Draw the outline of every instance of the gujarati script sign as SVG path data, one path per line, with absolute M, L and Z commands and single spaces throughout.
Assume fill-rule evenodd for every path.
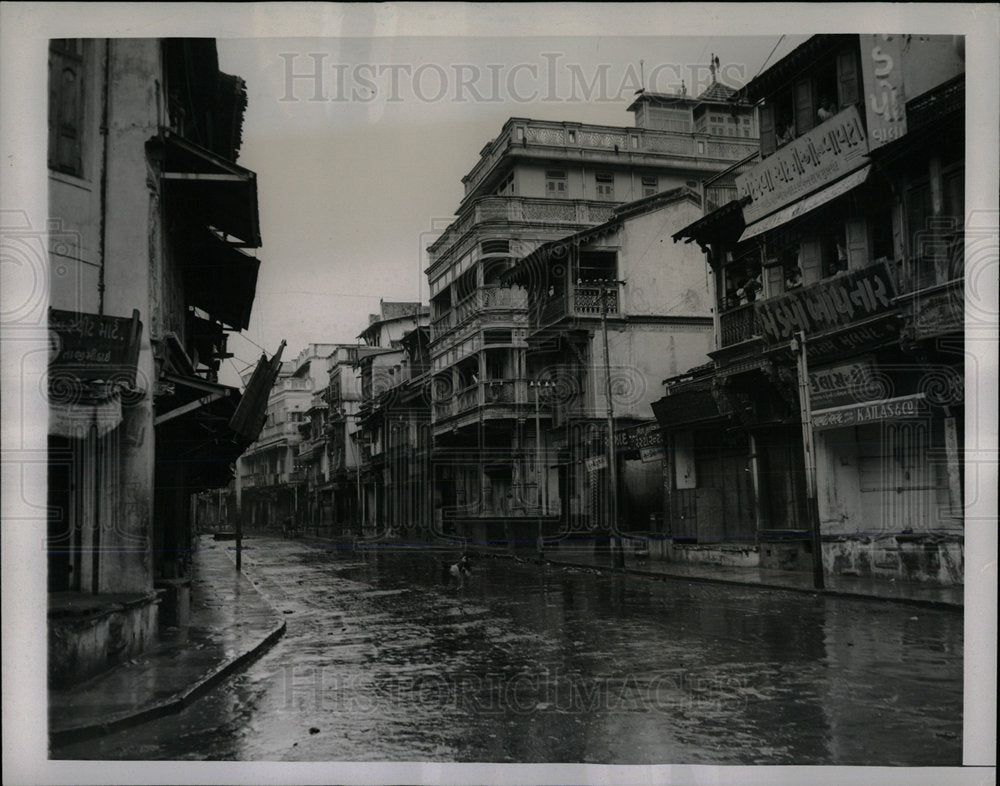
M 134 385 L 141 327 L 138 311 L 134 311 L 131 318 L 112 317 L 85 313 L 50 309 L 49 316 L 50 355 L 49 360 L 50 371 L 73 377 L 80 381 L 119 381 Z
M 770 345 L 789 341 L 796 332 L 803 331 L 809 336 L 845 327 L 858 322 L 893 310 L 894 287 L 890 273 L 883 264 L 874 264 L 803 288 L 790 291 L 781 296 L 756 302 L 755 306 L 763 338 Z
M 752 201 L 743 208 L 744 220 L 748 225 L 834 181 L 868 163 L 868 142 L 859 113 L 854 106 L 850 106 L 805 134 L 797 138 L 737 178 L 736 184 L 740 199 L 749 196 Z
M 899 35 L 883 35 L 861 34 L 860 38 L 865 110 L 870 139 L 870 148 L 874 149 L 903 136 L 906 132 L 905 96 L 903 78 L 901 43 L 903 37 Z

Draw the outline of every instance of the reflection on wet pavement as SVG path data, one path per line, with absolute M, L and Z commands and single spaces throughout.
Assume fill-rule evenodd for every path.
M 317 548 L 282 540 L 254 539 L 244 558 L 249 576 L 287 618 L 286 636 L 264 657 L 182 713 L 104 739 L 54 752 L 54 758 L 261 760 L 399 760 L 651 763 L 956 765 L 961 761 L 962 699 L 962 614 L 882 602 L 816 597 L 787 592 L 599 574 L 588 570 L 523 565 L 507 559 L 478 559 L 472 580 L 461 591 L 440 584 L 439 552 L 381 547 L 363 551 Z

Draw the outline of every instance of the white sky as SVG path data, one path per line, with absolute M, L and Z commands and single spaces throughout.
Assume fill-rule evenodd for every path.
M 261 273 L 248 337 L 272 353 L 282 338 L 288 339 L 287 360 L 310 342 L 351 342 L 367 324 L 367 315 L 378 310 L 378 300 L 427 300 L 426 247 L 451 220 L 464 191 L 460 178 L 476 164 L 479 152 L 511 116 L 628 126 L 634 117 L 626 110 L 641 79 L 649 90 L 679 91 L 683 79 L 689 93 L 698 93 L 708 84 L 710 55 L 719 55 L 721 80 L 737 88 L 757 73 L 769 56 L 771 64 L 805 39 L 803 35 L 750 37 L 448 37 L 219 39 L 220 68 L 245 78 L 249 95 L 240 163 L 257 172 L 263 241 Z M 236 335 L 229 343 L 238 360 L 223 365 L 226 379 L 235 384 L 234 369 L 259 357 L 259 349 Z

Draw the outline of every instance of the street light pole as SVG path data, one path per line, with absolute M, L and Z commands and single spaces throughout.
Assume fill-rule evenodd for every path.
M 607 411 L 607 439 L 610 516 L 609 528 L 613 538 L 612 549 L 612 560 L 614 569 L 624 569 L 623 541 L 619 533 L 618 520 L 618 488 L 616 451 L 614 441 L 614 417 L 607 322 L 607 297 L 609 288 L 624 285 L 625 281 L 609 280 L 600 282 L 601 296 L 601 317 L 605 370 L 605 387 Z
M 793 338 L 790 345 L 791 351 L 796 355 L 798 378 L 798 387 L 802 427 L 808 514 L 810 520 L 814 589 L 824 589 L 824 581 L 821 546 L 817 475 L 814 435 L 812 425 L 811 402 L 806 351 L 806 340 L 804 332 L 800 331 Z

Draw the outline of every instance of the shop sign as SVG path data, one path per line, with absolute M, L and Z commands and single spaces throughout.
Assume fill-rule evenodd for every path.
M 823 367 L 809 370 L 810 400 L 814 410 L 824 409 L 861 402 L 871 398 L 868 394 L 873 388 L 874 365 L 870 359 L 858 359 Z
M 607 457 L 602 455 L 585 459 L 584 463 L 587 471 L 592 472 L 607 468 Z
M 665 452 L 662 444 L 656 447 L 646 447 L 640 448 L 640 460 L 645 463 L 663 459 L 665 456 Z
M 78 382 L 99 380 L 121 382 L 134 386 L 141 327 L 138 311 L 133 311 L 132 318 L 121 318 L 77 312 L 49 309 L 50 354 L 49 359 L 50 376 L 73 379 Z
M 852 105 L 808 132 L 789 143 L 736 179 L 736 186 L 740 198 L 749 197 L 752 201 L 743 208 L 744 221 L 748 225 L 848 174 L 868 163 L 868 140 L 857 108 Z
M 896 321 L 879 320 L 873 323 L 856 326 L 828 336 L 810 339 L 807 343 L 807 354 L 810 359 L 827 357 L 840 354 L 868 351 L 898 338 L 899 325 Z
M 812 425 L 814 430 L 818 430 L 856 426 L 875 422 L 905 420 L 926 417 L 930 412 L 923 392 L 912 395 L 817 411 L 812 413 Z
M 615 445 L 618 450 L 635 450 L 662 445 L 662 436 L 659 423 L 654 421 L 615 432 Z
M 870 139 L 870 149 L 874 149 L 903 136 L 906 132 L 905 95 L 903 79 L 901 42 L 903 37 L 899 35 L 883 35 L 861 34 L 860 38 L 863 84 L 867 125 Z
M 803 288 L 790 291 L 778 297 L 757 301 L 755 306 L 764 340 L 769 344 L 786 343 L 800 330 L 808 336 L 842 328 L 891 311 L 895 294 L 891 276 L 884 264 L 875 264 Z

